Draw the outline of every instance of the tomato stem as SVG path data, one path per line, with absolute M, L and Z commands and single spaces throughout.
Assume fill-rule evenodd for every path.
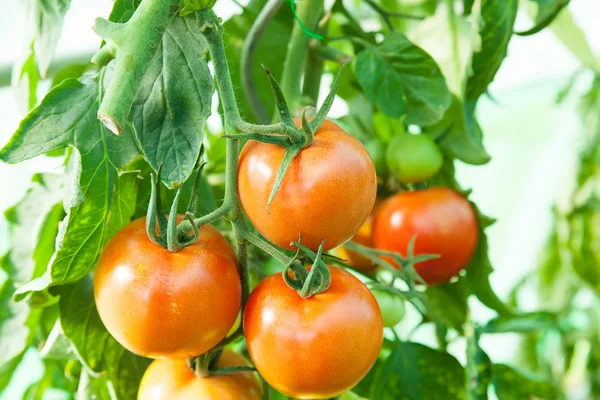
M 251 243 L 260 249 L 267 254 L 273 257 L 282 263 L 287 265 L 290 261 L 290 258 L 277 248 L 261 238 L 251 232 L 246 232 L 245 238 Z
M 318 23 L 318 33 L 324 38 L 323 41 L 313 38 L 309 39 L 307 61 L 304 73 L 303 86 L 302 90 L 303 100 L 311 106 L 316 107 L 320 91 L 322 76 L 325 63 L 325 59 L 321 57 L 318 50 L 321 45 L 321 43 L 326 41 L 328 26 L 332 13 L 331 9 Z
M 274 16 L 276 15 L 284 0 L 269 0 L 262 9 L 253 24 L 247 36 L 242 49 L 240 61 L 241 67 L 241 82 L 246 98 L 248 105 L 259 123 L 269 123 L 270 119 L 261 102 L 254 81 L 253 65 L 255 50 L 262 35 Z
M 284 63 L 284 68 L 281 81 L 282 90 L 289 102 L 292 113 L 298 112 L 302 104 L 302 89 L 301 85 L 307 59 L 309 38 L 304 32 L 302 25 L 307 29 L 311 31 L 315 31 L 324 9 L 323 0 L 305 0 L 297 4 L 297 17 L 303 22 L 301 24 L 296 20 L 293 28 Z

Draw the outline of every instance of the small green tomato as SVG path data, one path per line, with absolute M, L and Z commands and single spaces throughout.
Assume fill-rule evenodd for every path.
M 404 300 L 393 294 L 379 290 L 373 290 L 372 292 L 378 303 L 382 313 L 383 323 L 384 327 L 393 327 L 399 323 L 403 318 L 405 314 L 405 309 Z
M 422 182 L 434 176 L 441 169 L 443 162 L 443 156 L 437 145 L 429 136 L 422 134 L 417 135 L 407 134 L 403 134 L 393 138 L 389 143 L 386 154 L 387 164 L 390 170 L 397 178 L 401 182 L 406 184 Z

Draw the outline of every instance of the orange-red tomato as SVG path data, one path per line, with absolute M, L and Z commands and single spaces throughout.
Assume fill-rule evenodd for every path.
M 468 200 L 451 189 L 439 187 L 411 192 L 403 192 L 387 199 L 378 211 L 374 224 L 374 243 L 376 248 L 396 252 L 405 255 L 411 238 L 416 235 L 415 254 L 439 254 L 440 258 L 417 263 L 415 267 L 418 274 L 429 284 L 437 284 L 447 282 L 467 266 L 475 250 L 478 239 L 478 226 L 476 214 Z
M 285 152 L 284 147 L 248 140 L 241 153 L 239 163 L 239 193 L 242 206 L 253 226 L 266 238 L 282 248 L 291 249 L 290 242 L 297 241 L 301 232 L 303 245 L 316 251 L 322 240 L 326 238 L 325 249 L 334 248 L 348 240 L 354 235 L 368 216 L 375 201 L 377 186 L 375 168 L 368 152 L 360 142 L 331 121 L 325 121 L 315 135 L 314 142 L 299 153 L 292 161 L 277 193 L 267 211 L 268 200 L 275 183 L 276 176 Z
M 244 311 L 244 332 L 248 349 L 255 366 L 266 381 L 273 387 L 287 396 L 303 399 L 320 399 L 334 397 L 350 389 L 364 377 L 375 362 L 382 346 L 383 332 L 382 317 L 377 301 L 365 285 L 352 274 L 340 268 L 329 267 L 332 279 L 331 286 L 324 292 L 303 300 L 297 292 L 287 286 L 281 274 L 274 274 L 263 280 L 251 294 Z
M 211 225 L 201 226 L 199 239 L 193 244 L 174 254 L 152 243 L 147 237 L 144 218 L 131 222 L 111 238 L 101 255 L 95 275 L 94 284 L 95 299 L 99 314 L 108 331 L 126 348 L 139 355 L 155 358 L 186 358 L 202 354 L 222 340 L 235 322 L 241 303 L 241 287 L 236 255 L 227 240 Z
M 377 265 L 368 258 L 362 255 L 348 249 L 344 246 L 340 246 L 337 250 L 339 258 L 345 259 L 348 265 L 357 270 L 367 272 L 376 269 Z M 377 211 L 378 205 L 381 203 L 377 201 L 370 215 L 353 237 L 352 241 L 367 247 L 374 247 L 373 238 L 373 221 Z
M 141 382 L 138 394 L 138 400 L 262 400 L 261 385 L 255 373 L 246 372 L 200 378 L 196 377 L 184 360 L 155 360 L 146 371 Z M 226 348 L 216 366 L 221 367 L 249 366 L 249 362 L 242 356 Z

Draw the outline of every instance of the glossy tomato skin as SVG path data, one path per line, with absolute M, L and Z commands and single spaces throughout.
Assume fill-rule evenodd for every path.
M 247 372 L 201 378 L 196 377 L 187 365 L 185 360 L 155 360 L 146 371 L 141 382 L 138 394 L 138 400 L 262 400 L 261 385 L 255 373 Z M 217 365 L 221 368 L 225 367 L 250 366 L 244 357 L 228 349 L 225 349 Z
M 252 141 L 247 142 L 240 155 L 238 188 L 242 207 L 254 227 L 271 242 L 283 248 L 293 249 L 289 242 L 298 241 L 301 232 L 303 244 L 316 251 L 322 240 L 326 238 L 325 249 L 331 249 L 350 239 L 367 218 L 375 201 L 377 188 L 375 168 L 368 152 L 360 142 L 331 121 L 325 121 L 315 135 L 314 142 L 300 152 L 291 163 L 279 189 L 267 212 L 267 202 L 274 185 L 276 176 L 285 152 L 284 147 Z
M 403 192 L 388 198 L 379 210 L 374 223 L 374 244 L 377 249 L 392 251 L 405 255 L 411 238 L 416 234 L 415 254 L 439 254 L 440 258 L 417 263 L 415 267 L 418 274 L 429 284 L 445 283 L 467 266 L 475 250 L 478 239 L 478 226 L 476 214 L 468 200 L 458 193 L 448 188 L 437 187 L 413 192 Z
M 274 274 L 263 280 L 252 292 L 246 306 L 244 316 L 244 332 L 249 353 L 258 371 L 271 386 L 287 396 L 302 399 L 320 399 L 334 397 L 350 389 L 364 377 L 375 362 L 382 346 L 383 332 L 382 317 L 377 301 L 365 285 L 349 272 L 337 267 L 329 267 L 332 278 L 330 289 L 304 300 L 292 289 L 286 285 L 281 274 Z
M 94 290 L 96 303 L 100 317 L 110 333 L 125 347 L 136 354 L 153 358 L 187 358 L 204 353 L 224 338 L 234 323 L 240 308 L 241 298 L 241 286 L 236 256 L 231 246 L 215 227 L 208 225 L 201 227 L 199 239 L 193 244 L 173 254 L 149 241 L 146 234 L 144 218 L 131 222 L 111 238 L 101 255 L 94 279 Z

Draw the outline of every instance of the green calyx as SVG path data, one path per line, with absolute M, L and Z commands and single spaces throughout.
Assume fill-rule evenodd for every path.
M 325 240 L 323 240 L 316 254 L 298 242 L 291 243 L 299 249 L 295 256 L 287 266 L 283 273 L 283 279 L 290 288 L 297 291 L 300 296 L 305 299 L 325 291 L 331 286 L 331 275 L 329 269 L 322 259 L 323 248 Z M 301 250 L 313 263 L 310 272 L 305 268 L 298 257 Z
M 146 217 L 146 229 L 149 240 L 155 244 L 164 248 L 171 252 L 176 252 L 187 246 L 193 244 L 198 238 L 200 234 L 198 225 L 194 223 L 194 215 L 192 211 L 197 209 L 197 204 L 198 200 L 197 195 L 202 169 L 206 163 L 201 163 L 198 168 L 197 177 L 192 190 L 192 195 L 184 215 L 186 226 L 191 227 L 192 233 L 183 232 L 177 221 L 177 212 L 179 204 L 182 187 L 180 186 L 177 191 L 170 210 L 168 218 L 165 213 L 162 204 L 160 192 L 160 177 L 162 164 L 158 171 L 156 177 L 152 174 L 151 194 Z
M 306 114 L 312 107 L 304 107 L 301 118 L 302 123 L 300 128 L 297 128 L 290 111 L 282 91 L 278 84 L 268 69 L 263 64 L 263 68 L 269 79 L 274 95 L 279 116 L 282 123 L 288 128 L 288 132 L 287 137 L 281 134 L 275 135 L 268 135 L 248 134 L 243 136 L 245 138 L 281 146 L 286 148 L 284 157 L 278 171 L 273 188 L 270 194 L 267 204 L 267 212 L 281 185 L 287 171 L 292 161 L 304 148 L 309 146 L 313 143 L 315 135 L 325 120 L 332 106 L 341 77 L 343 66 L 339 71 L 328 95 L 313 119 L 309 121 Z

